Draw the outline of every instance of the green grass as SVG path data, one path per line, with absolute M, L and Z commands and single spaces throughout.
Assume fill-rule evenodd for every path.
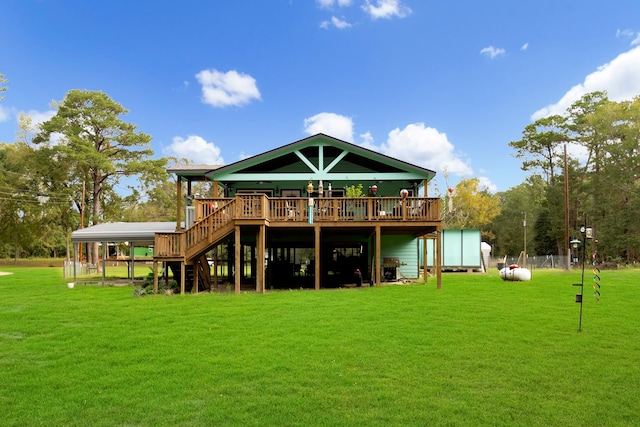
M 502 282 L 495 269 L 486 275 L 445 274 L 440 291 L 433 284 L 340 290 L 271 292 L 267 294 L 212 294 L 133 297 L 132 287 L 77 286 L 68 290 L 59 269 L 2 267 L 16 274 L 0 277 L 0 412 L 3 426 L 55 425 L 59 426 L 348 425 L 637 426 L 640 407 L 640 271 L 602 271 L 602 300 L 596 303 L 591 296 L 590 274 L 586 274 L 583 332 L 577 333 L 579 308 L 574 299 L 581 273 L 535 271 L 531 283 Z

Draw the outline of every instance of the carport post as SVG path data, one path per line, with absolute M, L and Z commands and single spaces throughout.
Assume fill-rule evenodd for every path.
M 106 281 L 106 254 L 108 250 L 108 243 L 103 241 L 102 246 L 102 286 L 104 286 Z
M 132 240 L 130 243 L 129 241 L 130 252 L 131 278 L 131 282 L 132 286 L 134 285 L 135 271 L 135 250 L 134 243 Z
M 79 243 L 74 243 L 74 247 L 73 266 L 73 282 L 74 284 L 77 282 L 77 278 L 76 269 L 78 257 L 78 247 Z

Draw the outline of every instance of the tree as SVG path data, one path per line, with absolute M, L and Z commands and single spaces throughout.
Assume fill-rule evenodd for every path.
M 49 232 L 46 208 L 60 202 L 56 200 L 51 200 L 40 191 L 37 178 L 32 174 L 34 167 L 33 149 L 24 143 L 17 142 L 13 144 L 0 144 L 0 236 L 4 244 L 3 255 L 17 258 L 24 254 L 28 256 L 38 256 L 49 255 L 48 250 L 56 246 L 53 234 Z
M 0 84 L 2 84 L 7 82 L 7 81 L 2 73 L 0 73 Z M 0 93 L 6 92 L 7 88 L 6 86 L 2 86 L 0 85 Z M 2 96 L 0 96 L 0 101 L 4 99 L 4 97 Z
M 489 228 L 496 237 L 491 242 L 494 247 L 494 254 L 502 256 L 507 255 L 517 255 L 524 250 L 524 236 L 526 227 L 527 241 L 527 251 L 535 256 L 536 241 L 538 237 L 538 231 L 535 226 L 540 215 L 540 210 L 545 198 L 546 181 L 540 175 L 533 175 L 523 183 L 497 195 L 500 200 L 500 213 L 496 217 Z M 523 223 L 526 215 L 526 226 Z
M 596 226 L 599 238 L 607 243 L 605 254 L 610 251 L 609 255 L 622 258 L 628 261 L 637 260 L 640 255 L 640 227 L 637 220 L 637 214 L 640 203 L 640 98 L 636 98 L 631 101 L 611 102 L 602 103 L 588 119 L 588 123 L 592 126 L 601 142 L 600 147 L 602 151 L 596 154 L 592 163 L 594 166 L 587 171 L 583 190 L 590 203 L 584 207 L 590 223 Z
M 48 121 L 40 125 L 40 131 L 34 139 L 35 143 L 50 146 L 55 152 L 54 158 L 57 163 L 63 165 L 68 172 L 68 181 L 76 187 L 76 192 L 85 182 L 88 186 L 88 199 L 91 215 L 89 220 L 91 224 L 97 224 L 109 219 L 105 214 L 104 201 L 108 199 L 119 200 L 116 189 L 123 179 L 134 177 L 160 176 L 164 173 L 165 159 L 151 159 L 153 152 L 150 147 L 151 137 L 139 131 L 135 125 L 124 121 L 119 117 L 129 113 L 121 105 L 112 100 L 104 93 L 84 90 L 70 90 L 64 100 L 54 105 L 57 109 L 56 115 Z M 93 245 L 90 256 L 90 262 L 94 263 L 98 262 L 98 245 Z M 77 200 L 76 204 L 83 206 L 84 200 Z
M 524 159 L 521 167 L 525 171 L 541 172 L 548 184 L 553 182 L 557 169 L 561 167 L 562 159 L 559 147 L 568 140 L 565 127 L 566 121 L 564 117 L 557 115 L 542 118 L 526 126 L 523 132 L 523 138 L 518 141 L 513 141 L 508 144 L 516 150 L 515 157 Z
M 492 238 L 492 234 L 487 227 L 500 212 L 499 198 L 485 190 L 479 188 L 479 179 L 474 178 L 470 179 L 463 179 L 456 185 L 453 196 L 452 204 L 453 210 L 443 215 L 443 224 L 445 229 L 480 229 L 484 237 L 488 239 Z
M 634 261 L 640 259 L 640 227 L 637 220 L 637 213 L 640 208 L 640 98 L 618 102 L 609 101 L 605 92 L 593 92 L 586 95 L 572 104 L 563 116 L 554 116 L 536 121 L 525 128 L 523 140 L 510 143 L 517 151 L 516 156 L 524 159 L 522 169 L 542 171 L 546 179 L 545 196 L 539 205 L 539 215 L 536 220 L 536 233 L 539 238 L 534 250 L 548 250 L 552 239 L 558 242 L 559 254 L 565 250 L 565 202 L 569 208 L 569 237 L 578 237 L 580 225 L 585 224 L 591 227 L 599 242 L 598 251 L 604 259 Z M 568 157 L 568 175 L 569 193 L 566 202 L 563 187 L 564 176 L 557 173 L 558 143 L 576 144 L 584 148 L 585 156 Z

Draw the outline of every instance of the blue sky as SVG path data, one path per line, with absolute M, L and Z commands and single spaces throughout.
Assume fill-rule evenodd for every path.
M 36 123 L 52 116 L 51 100 L 61 101 L 70 89 L 101 90 L 130 111 L 124 118 L 152 136 L 155 155 L 185 157 L 197 164 L 227 164 L 321 132 L 436 171 L 438 175 L 429 192 L 434 196 L 463 178 L 478 177 L 490 191 L 503 191 L 521 183 L 525 176 L 507 143 L 520 139 L 523 128 L 535 118 L 562 111 L 584 93 L 606 89 L 613 100 L 629 99 L 640 94 L 640 3 L 636 0 L 443 1 L 421 0 L 307 0 L 153 1 L 3 0 L 0 4 L 0 71 L 9 81 L 0 106 L 0 142 L 15 142 L 19 114 L 30 115 Z

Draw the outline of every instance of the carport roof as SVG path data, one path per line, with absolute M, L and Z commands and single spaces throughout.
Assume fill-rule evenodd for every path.
M 133 242 L 149 244 L 153 244 L 155 233 L 167 233 L 176 231 L 176 221 L 172 222 L 128 222 L 104 223 L 77 230 L 72 233 L 71 239 L 73 243 L 96 242 Z

